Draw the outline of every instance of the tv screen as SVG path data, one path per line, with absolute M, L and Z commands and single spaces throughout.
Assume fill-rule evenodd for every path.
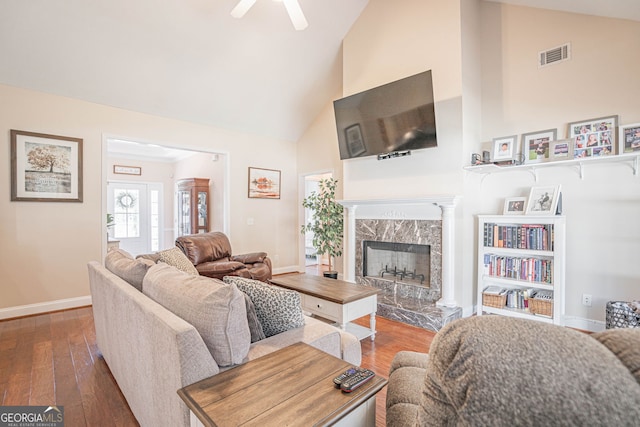
M 334 107 L 341 159 L 378 155 L 402 151 L 413 150 L 437 146 L 434 104 L 431 70 L 430 70 L 334 101 Z

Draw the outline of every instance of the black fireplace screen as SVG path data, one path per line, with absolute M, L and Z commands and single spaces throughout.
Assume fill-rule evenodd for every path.
M 375 277 L 403 282 L 416 283 L 428 287 L 430 284 L 430 246 L 428 245 L 370 241 L 365 240 L 363 243 L 363 277 Z

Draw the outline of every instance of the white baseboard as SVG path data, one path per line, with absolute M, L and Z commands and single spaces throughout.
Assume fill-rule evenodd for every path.
M 272 270 L 273 275 L 289 273 L 296 273 L 300 272 L 298 265 L 293 265 L 295 266 L 291 266 L 276 268 Z
M 80 297 L 51 301 L 47 302 L 6 308 L 0 309 L 0 320 L 50 312 L 80 307 L 87 306 L 92 304 L 91 296 Z
M 598 321 L 590 319 L 583 318 L 572 316 L 565 316 L 565 326 L 576 329 L 593 332 L 600 332 L 606 330 L 606 323 L 602 321 Z

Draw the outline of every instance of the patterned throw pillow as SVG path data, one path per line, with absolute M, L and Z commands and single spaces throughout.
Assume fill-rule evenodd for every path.
M 281 288 L 255 280 L 234 276 L 224 276 L 223 281 L 228 284 L 234 284 L 243 292 L 247 294 L 254 304 L 257 316 L 262 326 L 265 336 L 268 337 L 293 329 L 303 326 L 305 324 L 304 317 L 302 312 L 300 296 L 297 292 Z
M 161 261 L 191 275 L 200 275 L 195 267 L 182 251 L 176 247 L 158 252 Z

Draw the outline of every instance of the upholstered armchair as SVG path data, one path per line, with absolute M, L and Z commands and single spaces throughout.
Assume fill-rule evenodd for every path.
M 175 243 L 182 251 L 197 269 L 200 275 L 220 279 L 226 276 L 238 276 L 267 282 L 272 276 L 272 263 L 265 252 L 259 252 L 237 255 L 232 255 L 231 245 L 226 235 L 220 232 L 211 232 L 178 237 Z

